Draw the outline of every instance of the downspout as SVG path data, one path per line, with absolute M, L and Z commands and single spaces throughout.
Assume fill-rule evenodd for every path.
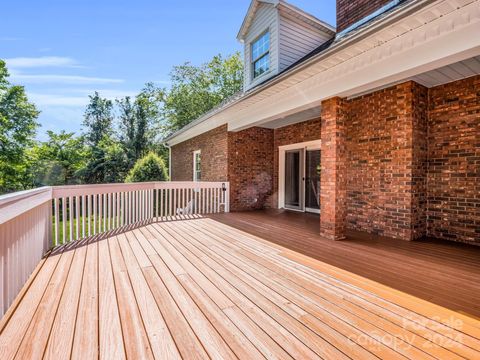
M 166 143 L 161 144 L 167 148 L 168 148 L 169 152 L 169 165 L 168 169 L 169 181 L 172 181 L 171 175 L 172 165 L 172 155 L 171 146 Z

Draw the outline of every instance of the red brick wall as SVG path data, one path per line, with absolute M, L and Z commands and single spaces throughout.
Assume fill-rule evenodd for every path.
M 427 229 L 430 236 L 445 239 L 466 242 L 475 242 L 480 244 L 480 75 L 430 89 L 429 115 L 428 154 L 428 205 L 427 212 L 428 218 Z
M 322 119 L 321 126 L 321 178 L 320 201 L 321 205 L 320 226 L 320 233 L 325 237 L 334 240 L 339 240 L 344 238 L 345 234 L 347 210 L 347 172 L 349 168 L 347 146 L 347 125 L 349 121 L 348 114 L 348 106 L 346 100 L 336 97 L 322 102 L 321 115 Z
M 426 236 L 426 215 L 427 193 L 427 188 L 428 134 L 428 89 L 416 83 L 411 83 L 411 91 L 409 91 L 410 100 L 412 104 L 412 113 L 410 114 L 412 122 L 412 172 L 411 211 L 412 239 L 417 239 Z
M 468 79 L 433 88 L 429 90 L 413 82 L 407 82 L 351 100 L 343 102 L 346 120 L 347 176 L 346 227 L 402 239 L 416 239 L 424 235 L 451 240 L 480 243 L 480 75 Z M 192 180 L 193 151 L 201 149 L 203 178 L 207 181 L 220 181 L 228 179 L 231 183 L 232 210 L 247 210 L 267 206 L 277 207 L 278 167 L 278 146 L 319 139 L 321 135 L 321 120 L 317 119 L 274 130 L 253 128 L 236 133 L 228 133 L 225 125 L 172 148 L 172 160 L 173 180 Z
M 231 211 L 242 211 L 247 210 L 260 209 L 271 204 L 271 200 L 273 181 L 273 164 L 274 160 L 273 151 L 273 130 L 258 127 L 254 127 L 238 132 L 230 132 L 228 136 L 228 143 L 229 165 L 228 172 L 231 189 L 230 193 Z
M 408 82 L 350 100 L 347 105 L 348 109 L 347 142 L 348 155 L 347 170 L 347 218 L 348 228 L 408 240 L 417 238 L 425 234 L 425 223 L 422 210 L 417 207 L 425 205 L 424 195 L 417 193 L 425 190 L 424 185 L 426 162 L 426 89 L 412 82 Z
M 224 125 L 174 146 L 173 145 L 171 154 L 172 158 L 172 172 L 171 177 L 172 181 L 193 181 L 193 152 L 201 149 L 201 168 L 203 181 L 227 181 L 228 176 L 227 172 L 228 168 L 228 161 L 227 157 L 228 149 L 228 139 L 227 126 Z
M 274 130 L 274 155 L 273 178 L 273 194 L 270 206 L 274 208 L 278 208 L 278 190 L 279 176 L 278 172 L 279 168 L 279 153 L 278 148 L 281 146 L 317 140 L 321 138 L 321 118 L 312 120 L 291 125 L 280 128 Z
M 380 8 L 393 0 L 337 0 L 337 31 L 339 32 L 367 16 Z

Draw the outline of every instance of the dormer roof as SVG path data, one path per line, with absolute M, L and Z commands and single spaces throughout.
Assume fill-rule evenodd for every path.
M 237 36 L 237 39 L 241 42 L 243 42 L 255 17 L 256 12 L 258 9 L 260 4 L 263 3 L 272 5 L 279 9 L 288 13 L 302 21 L 328 33 L 335 34 L 335 27 L 334 27 L 310 14 L 283 0 L 252 0 Z

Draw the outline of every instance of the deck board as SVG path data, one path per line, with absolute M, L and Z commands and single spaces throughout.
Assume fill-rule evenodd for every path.
M 350 231 L 344 241 L 331 241 L 319 235 L 319 215 L 270 210 L 227 214 L 210 215 L 215 220 L 263 239 L 315 259 L 388 286 L 455 311 L 475 316 L 480 319 L 480 284 L 478 280 L 480 276 L 480 247 L 447 241 L 431 239 L 411 242 L 386 238 L 381 236 Z
M 378 359 L 480 359 L 480 321 L 421 299 L 271 242 L 260 236 L 263 230 L 251 233 L 211 218 L 199 218 L 156 223 L 102 237 L 96 237 L 55 250 L 43 261 L 0 329 L 0 359 L 47 358 L 51 359 L 72 358 L 120 359 L 124 358 L 191 359 L 233 359 L 237 358 L 300 359 Z M 463 268 L 474 265 L 475 261 L 467 253 L 452 260 Z M 440 255 L 444 249 L 433 249 L 432 253 L 419 250 L 419 258 L 428 259 Z M 384 250 L 370 249 L 368 256 L 379 256 Z M 282 236 L 292 236 L 293 229 L 287 226 Z M 471 281 L 469 273 L 464 272 L 462 279 Z M 463 255 L 467 264 L 460 263 Z

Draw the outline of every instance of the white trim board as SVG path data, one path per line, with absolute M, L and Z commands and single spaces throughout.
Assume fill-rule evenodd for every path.
M 196 156 L 197 154 L 200 155 L 200 173 L 202 173 L 201 166 L 201 150 L 197 150 L 193 152 L 193 181 L 195 182 L 200 181 L 197 179 L 196 164 Z
M 305 142 L 286 145 L 278 147 L 279 154 L 278 185 L 278 209 L 285 209 L 285 155 L 286 151 L 293 150 L 302 149 L 306 151 L 313 150 L 321 150 L 321 139 L 317 140 Z M 305 169 L 302 171 L 304 172 L 303 176 L 305 177 Z M 298 211 L 303 211 L 302 209 Z

